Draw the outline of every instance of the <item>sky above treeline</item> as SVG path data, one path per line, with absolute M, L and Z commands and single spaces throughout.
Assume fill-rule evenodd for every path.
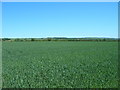
M 3 2 L 2 5 L 2 26 L 2 37 L 9 38 L 35 38 L 54 37 L 70 37 L 68 38 L 75 37 L 102 37 L 117 38 L 118 36 L 118 3 L 116 2 Z

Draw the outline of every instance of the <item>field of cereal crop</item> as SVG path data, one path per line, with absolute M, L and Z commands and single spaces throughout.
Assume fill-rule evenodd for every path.
M 50 41 L 52 42 L 3 42 L 2 52 L 3 72 L 3 88 L 112 88 L 117 87 L 117 78 L 118 80 L 117 73 L 117 67 L 118 69 L 117 62 L 118 58 L 117 57 L 118 51 L 117 42 L 71 42 L 54 42 Z

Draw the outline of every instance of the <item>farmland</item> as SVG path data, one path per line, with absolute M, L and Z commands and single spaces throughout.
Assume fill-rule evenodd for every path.
M 118 68 L 117 64 L 118 56 L 118 51 L 117 42 L 92 42 L 88 41 L 74 42 L 66 42 L 62 41 L 58 42 L 51 41 L 37 42 L 11 42 L 5 41 L 7 42 L 3 42 L 2 53 L 3 84 L 3 88 L 116 88 L 118 83 L 117 81 L 118 79 L 117 68 Z

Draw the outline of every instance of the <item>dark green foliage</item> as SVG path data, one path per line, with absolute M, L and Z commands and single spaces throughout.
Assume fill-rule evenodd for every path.
M 118 81 L 118 74 L 117 72 L 118 68 L 117 64 L 118 60 L 117 55 L 118 57 L 118 51 L 117 42 L 61 42 L 54 42 L 50 41 L 52 42 L 3 42 L 3 52 L 2 56 L 3 66 L 3 88 L 117 88 Z
M 34 37 L 33 39 L 32 37 L 31 41 L 35 41 Z
M 118 39 L 116 38 L 62 38 L 58 37 L 60 38 L 55 37 L 51 38 L 50 37 L 48 38 L 11 38 L 13 39 L 9 38 L 10 39 L 6 38 L 1 39 L 4 41 L 118 41 Z
M 47 41 L 51 41 L 51 38 L 47 38 Z
M 9 38 L 2 38 L 2 42 L 3 41 L 11 40 Z

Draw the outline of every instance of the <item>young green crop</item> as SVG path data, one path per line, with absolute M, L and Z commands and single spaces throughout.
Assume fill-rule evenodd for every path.
M 117 62 L 117 52 L 118 48 L 117 46 L 117 42 L 3 42 L 3 52 L 2 56 L 3 64 L 3 88 L 113 88 L 117 87 L 117 79 L 118 81 L 117 72 L 117 67 L 118 69 Z

